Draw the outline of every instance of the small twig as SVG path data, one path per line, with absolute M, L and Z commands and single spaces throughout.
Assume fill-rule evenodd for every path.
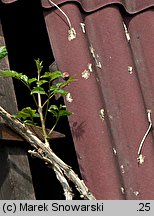
M 63 187 L 64 195 L 66 199 L 67 200 L 71 200 L 73 199 L 73 195 L 72 190 L 68 183 L 68 182 L 64 176 L 62 170 L 55 164 L 54 163 L 53 170 L 55 171 L 57 179 L 58 179 L 62 186 Z
M 45 161 L 49 166 L 50 167 L 53 169 L 59 182 L 60 182 L 62 187 L 63 187 L 64 195 L 66 199 L 67 200 L 71 200 L 73 199 L 73 195 L 72 190 L 68 183 L 68 182 L 64 176 L 63 172 L 62 171 L 57 164 L 53 164 L 52 161 L 40 154 L 38 152 L 29 150 L 28 152 L 33 156 Z
M 149 133 L 152 128 L 151 112 L 151 111 L 152 110 L 147 110 L 148 119 L 149 123 L 149 126 L 147 130 L 140 143 L 138 150 L 138 156 L 137 160 L 139 164 L 145 163 L 144 162 L 144 158 L 146 157 L 142 155 L 142 151 L 143 145 L 145 141 L 145 140 Z

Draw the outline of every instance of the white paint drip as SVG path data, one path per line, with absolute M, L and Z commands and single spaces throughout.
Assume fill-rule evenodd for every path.
M 102 120 L 104 120 L 105 116 L 105 111 L 106 110 L 102 109 L 99 111 L 99 115 Z
M 86 33 L 85 27 L 85 23 L 80 23 L 81 28 L 83 33 Z
M 96 67 L 100 68 L 101 70 L 102 66 L 102 65 L 100 61 L 99 62 L 99 58 L 100 58 L 98 54 L 96 54 L 95 50 L 91 44 L 90 46 L 90 51 L 95 61 Z
M 117 151 L 113 146 L 113 151 L 114 155 L 117 155 Z
M 125 194 L 125 190 L 124 187 L 119 188 L 121 189 L 122 194 Z
M 125 173 L 124 166 L 125 165 L 122 165 L 120 166 L 122 174 L 124 174 Z
M 124 29 L 127 41 L 129 42 L 130 40 L 130 33 L 128 31 L 126 24 L 123 22 Z
M 132 74 L 133 72 L 133 67 L 132 66 L 128 66 L 128 70 L 129 74 Z

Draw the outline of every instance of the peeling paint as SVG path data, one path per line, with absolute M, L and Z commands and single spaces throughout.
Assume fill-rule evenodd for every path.
M 73 100 L 73 99 L 70 93 L 67 93 L 66 98 L 66 99 L 70 104 Z
M 99 115 L 102 120 L 106 119 L 105 118 L 105 111 L 106 110 L 102 109 L 99 111 Z
M 113 151 L 114 155 L 117 155 L 117 151 L 113 146 Z
M 122 174 L 124 174 L 125 173 L 124 166 L 125 165 L 122 165 L 120 166 Z
M 70 28 L 68 31 L 68 40 L 70 41 L 76 38 L 76 32 L 74 28 Z
M 65 17 L 67 21 L 69 26 L 68 35 L 68 40 L 70 41 L 76 38 L 76 32 L 74 28 L 73 28 L 70 20 L 67 14 L 55 3 L 51 0 L 48 0 L 50 4 L 54 5 Z
M 138 164 L 141 165 L 143 164 L 145 160 L 145 155 L 144 157 L 141 153 L 137 159 Z
M 132 66 L 128 66 L 128 70 L 129 74 L 132 74 L 133 72 L 133 67 Z
M 87 68 L 88 69 L 86 69 L 82 72 L 82 76 L 84 79 L 88 79 L 90 77 L 90 73 L 92 73 L 93 72 L 92 65 L 91 63 L 88 63 Z
M 84 79 L 88 79 L 90 77 L 90 73 L 89 70 L 85 70 L 82 72 L 82 76 Z
M 98 54 L 96 54 L 96 52 L 92 45 L 90 45 L 89 49 L 90 47 L 90 51 L 95 61 L 96 67 L 100 68 L 101 70 L 102 66 L 102 65 L 99 59 L 100 58 Z
M 88 70 L 91 72 L 93 72 L 92 65 L 91 63 L 88 63 Z
M 129 42 L 130 40 L 130 33 L 128 31 L 126 24 L 123 22 L 124 29 L 127 41 Z
M 119 188 L 121 189 L 122 194 L 125 194 L 125 190 L 124 187 Z
M 134 196 L 138 196 L 139 194 L 139 192 L 137 191 L 132 192 L 136 195 Z
M 81 28 L 83 33 L 86 33 L 85 27 L 85 23 L 80 23 Z

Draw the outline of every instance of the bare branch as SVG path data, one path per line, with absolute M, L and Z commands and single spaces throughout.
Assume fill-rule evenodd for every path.
M 47 146 L 27 128 L 25 124 L 21 123 L 18 119 L 16 119 L 0 106 L 0 115 L 9 127 L 15 131 L 19 134 L 29 143 L 38 151 L 42 150 L 41 151 L 41 155 L 42 153 L 46 159 L 50 160 L 54 167 L 57 167 L 54 169 L 59 169 L 63 171 L 64 175 L 75 184 L 76 188 L 84 199 L 93 200 L 95 200 L 95 197 L 93 195 L 86 186 L 84 182 L 81 180 L 79 178 L 71 168 L 71 167 L 66 164 L 53 152 L 51 148 Z M 59 173 L 58 173 L 59 175 L 61 174 Z

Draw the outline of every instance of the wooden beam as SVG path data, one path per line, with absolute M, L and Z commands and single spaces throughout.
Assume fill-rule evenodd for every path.
M 21 199 L 21 200 L 28 199 L 35 199 L 35 195 L 32 180 L 27 153 L 27 152 L 23 145 L 18 143 L 19 138 L 13 132 L 10 137 L 11 141 L 5 140 L 0 140 L 0 196 L 0 200 Z M 6 78 L 0 77 L 0 105 L 3 107 L 9 112 L 13 114 L 17 112 L 17 104 L 14 90 L 13 83 L 11 78 Z M 9 65 L 6 57 L 5 59 L 0 62 L 0 69 L 8 69 Z M 0 46 L 5 45 L 4 40 L 1 23 L 0 24 Z M 2 138 L 3 133 L 6 132 L 3 127 L 3 130 L 0 130 L 0 137 Z M 2 127 L 2 119 L 0 119 L 1 125 Z M 11 146 L 10 141 L 12 144 Z

